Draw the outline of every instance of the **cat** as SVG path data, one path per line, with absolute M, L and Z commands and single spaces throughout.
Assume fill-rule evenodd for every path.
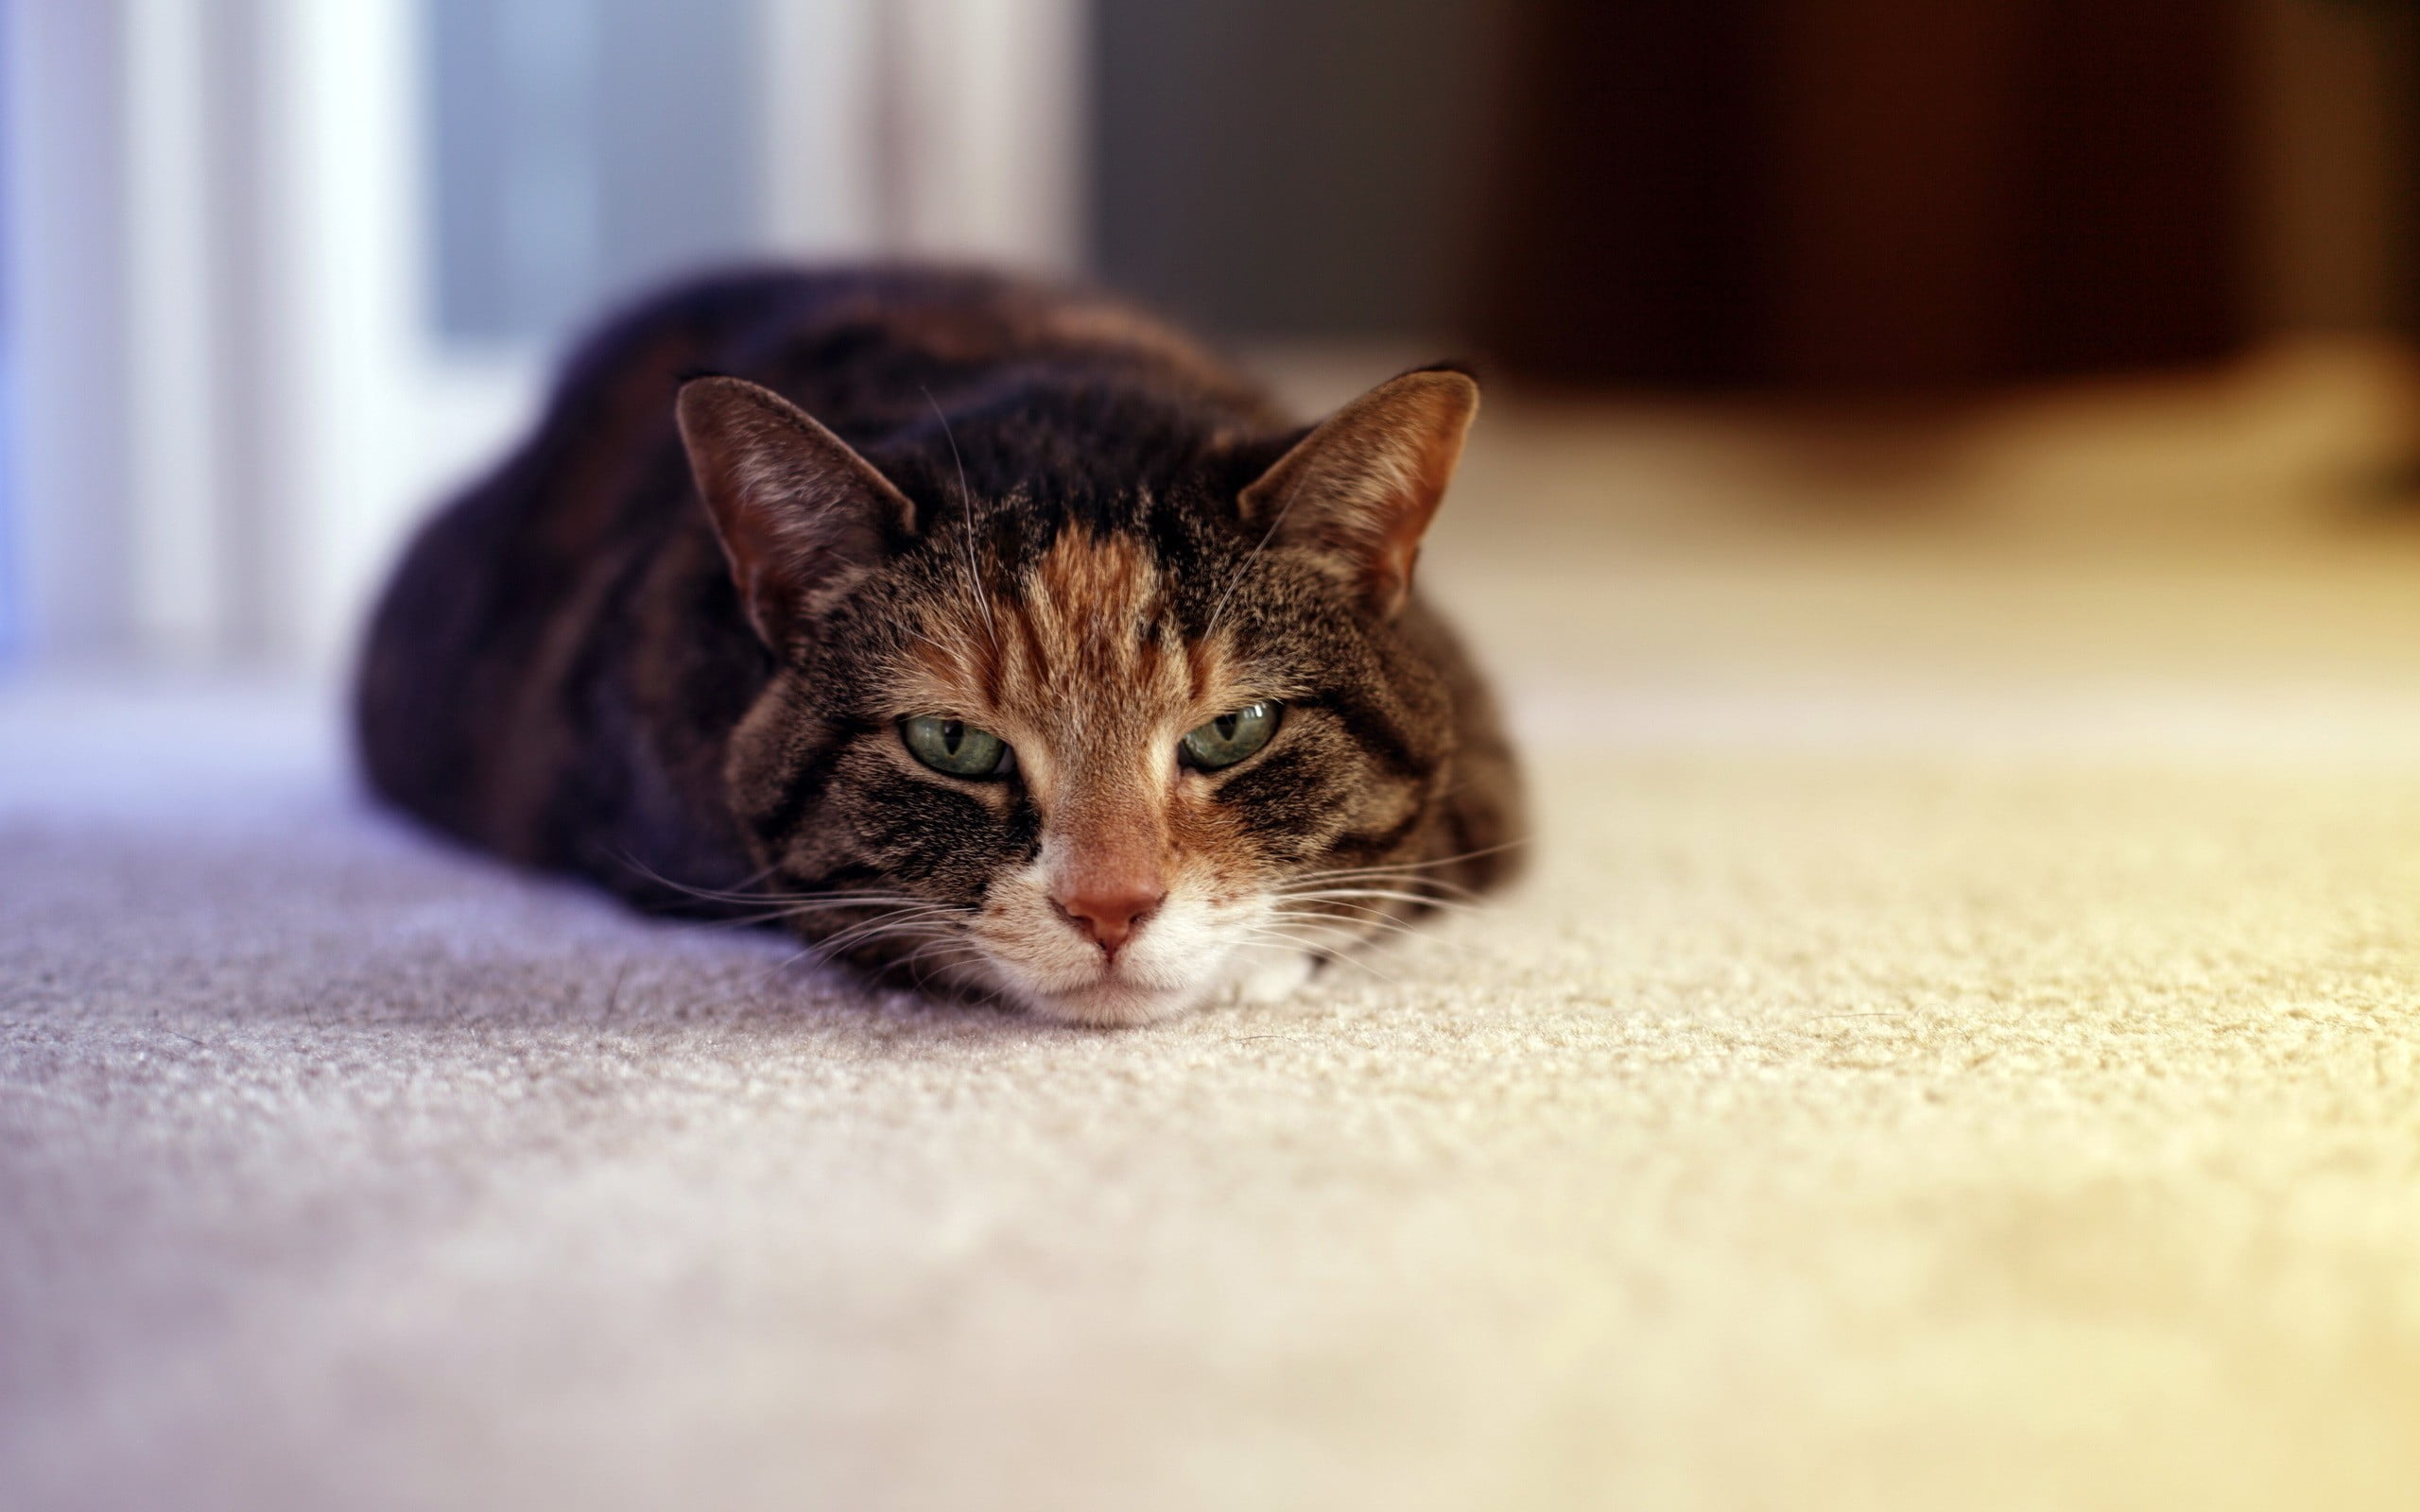
M 1449 629 L 1411 588 L 1415 559 L 1478 404 L 1475 379 L 1453 365 L 1405 372 L 1305 429 L 1183 334 L 1106 296 L 978 270 L 881 268 L 723 272 L 666 291 L 608 323 L 576 351 L 527 440 L 420 530 L 372 615 L 354 693 L 357 745 L 373 791 L 433 828 L 521 864 L 583 876 L 648 909 L 772 920 L 876 977 L 1097 1026 L 1157 1021 L 1226 991 L 1270 1000 L 1372 936 L 1512 875 L 1524 823 L 1520 780 L 1488 689 Z

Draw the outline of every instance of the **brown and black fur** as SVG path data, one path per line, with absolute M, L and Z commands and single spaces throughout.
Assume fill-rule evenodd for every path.
M 611 322 L 574 355 L 534 436 L 424 527 L 397 569 L 370 627 L 355 696 L 361 754 L 375 791 L 440 831 L 524 865 L 584 876 L 649 909 L 727 911 L 736 899 L 875 892 L 977 909 L 997 875 L 1036 853 L 1046 819 L 1014 779 L 982 790 L 906 770 L 895 757 L 901 667 L 974 679 L 997 697 L 1003 679 L 1125 675 L 1049 663 L 1048 646 L 1002 653 L 992 605 L 1017 621 L 1021 605 L 1118 591 L 1068 576 L 1131 559 L 1152 585 L 1132 655 L 1196 655 L 1205 633 L 1261 687 L 1283 687 L 1286 724 L 1268 750 L 1226 773 L 1194 805 L 1261 872 L 1391 867 L 1422 888 L 1479 889 L 1507 875 L 1522 821 L 1514 768 L 1487 692 L 1446 628 L 1418 599 L 1377 605 L 1349 591 L 1316 534 L 1287 523 L 1294 503 L 1253 510 L 1251 491 L 1307 434 L 1185 339 L 1110 301 L 980 273 L 740 272 L 678 287 Z M 848 445 L 905 499 L 905 514 L 870 524 L 859 569 L 795 623 L 757 624 L 735 581 L 735 546 L 704 504 L 676 415 L 676 391 L 701 373 L 738 377 L 778 394 Z M 852 916 L 807 911 L 795 923 L 813 939 Z M 989 619 L 992 651 L 944 647 Z M 855 954 L 874 967 L 905 956 L 877 940 Z

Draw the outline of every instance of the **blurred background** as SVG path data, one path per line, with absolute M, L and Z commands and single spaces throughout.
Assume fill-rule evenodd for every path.
M 1472 476 L 1487 507 L 1456 524 L 1479 573 L 1574 533 L 1653 558 L 1931 541 L 1977 556 L 2182 559 L 2227 547 L 2255 561 L 2288 537 L 2400 564 L 2419 411 L 2405 340 L 2420 324 L 2420 25 L 2389 0 L 10 0 L 0 12 L 1 657 L 18 666 L 108 663 L 331 668 L 341 664 L 367 594 L 412 520 L 525 421 L 555 352 L 601 307 L 672 271 L 728 258 L 972 257 L 1104 280 L 1198 324 L 1313 407 L 1407 363 L 1459 352 L 1489 363 L 1495 387 Z

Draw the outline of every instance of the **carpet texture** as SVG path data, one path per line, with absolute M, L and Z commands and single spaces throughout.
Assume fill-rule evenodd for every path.
M 1318 981 L 1296 1001 L 1108 1034 L 866 993 L 794 964 L 778 938 L 640 921 L 599 899 L 449 851 L 363 805 L 316 698 L 276 690 L 20 680 L 0 700 L 0 1498 L 14 1507 L 2142 1507 L 2411 1506 L 2420 1473 L 2420 573 L 2411 543 L 2301 521 L 2295 387 L 2018 414 L 1906 472 L 1796 456 L 1743 472 L 1744 438 L 1663 417 L 1499 419 L 1430 561 L 1514 696 L 1544 820 L 1533 877 L 1509 900 Z M 1858 526 L 1775 523 L 1767 507 L 1864 489 L 1900 512 Z M 2235 524 L 2187 550 L 2146 520 L 2199 491 Z M 2236 438 L 2256 398 L 2281 462 L 2247 485 Z M 1685 483 L 1712 501 L 1703 530 L 1666 528 Z

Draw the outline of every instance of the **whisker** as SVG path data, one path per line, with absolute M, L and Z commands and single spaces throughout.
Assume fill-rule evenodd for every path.
M 779 902 L 756 911 L 703 921 L 695 926 L 701 929 L 732 929 L 758 926 L 823 912 L 854 908 L 919 903 L 926 901 L 878 895 L 839 895 L 820 897 L 806 897 L 798 902 Z
M 1364 884 L 1393 885 L 1435 889 L 1442 893 L 1460 893 L 1476 896 L 1470 889 L 1446 880 L 1392 868 L 1351 868 L 1298 874 L 1283 883 L 1287 886 L 1327 884 L 1359 885 Z
M 824 944 L 860 932 L 878 929 L 890 924 L 910 922 L 928 923 L 939 919 L 961 916 L 965 911 L 958 908 L 926 902 L 920 902 L 878 910 L 869 919 L 843 925 L 831 936 L 824 936 Z
M 1460 901 L 1396 889 L 1377 888 L 1326 888 L 1322 889 L 1278 889 L 1268 896 L 1281 899 L 1312 901 L 1365 899 L 1379 899 L 1461 912 L 1479 912 L 1478 905 Z
M 937 927 L 935 914 L 903 911 L 848 927 L 814 943 L 827 954 L 837 954 L 877 939 L 903 935 L 912 929 L 928 929 Z
M 910 970 L 915 985 L 920 988 L 931 973 L 927 967 L 944 970 L 959 963 L 982 958 L 982 951 L 969 942 L 954 938 L 932 941 L 911 953 L 895 965 Z M 937 958 L 932 954 L 936 948 L 946 948 L 945 953 Z
M 1256 926 L 1246 933 L 1245 937 L 1262 943 L 1280 942 L 1293 946 L 1324 960 L 1340 962 L 1351 965 L 1382 981 L 1400 986 L 1401 978 L 1380 971 L 1349 952 L 1336 949 L 1282 931 Z
M 1278 919 L 1279 923 L 1306 929 L 1341 924 L 1361 931 L 1349 943 L 1372 943 L 1381 936 L 1389 938 L 1438 938 L 1433 933 L 1391 919 L 1340 919 L 1335 915 L 1286 915 Z M 1439 941 L 1449 949 L 1455 949 L 1455 941 Z
M 796 901 L 783 904 L 785 912 L 803 914 L 850 907 L 928 906 L 961 912 L 958 905 L 939 903 L 930 900 L 900 895 L 850 894 L 846 895 L 803 895 Z
M 1339 905 L 1353 908 L 1354 912 L 1342 914 L 1303 910 L 1277 910 L 1269 917 L 1287 923 L 1340 925 L 1354 929 L 1381 929 L 1409 937 L 1428 937 L 1433 932 L 1363 905 Z
M 999 640 L 989 593 L 982 581 L 977 558 L 973 527 L 974 514 L 963 460 L 949 421 L 928 387 L 921 387 L 951 449 L 959 478 L 961 510 L 966 524 L 964 560 L 969 589 L 985 622 L 987 637 L 995 655 L 999 649 Z
M 953 934 L 932 940 L 890 965 L 909 970 L 912 987 L 921 991 L 937 970 L 944 971 L 960 964 L 981 962 L 988 954 L 979 945 L 961 935 Z M 1000 1006 L 1005 994 L 1005 988 L 962 977 L 946 983 L 954 990 L 971 995 L 975 1003 L 993 1007 Z M 935 959 L 932 952 L 941 947 L 946 952 Z
M 1215 606 L 1201 638 L 1206 643 L 1215 635 L 1225 610 L 1236 589 L 1283 524 L 1294 505 L 1309 470 L 1304 469 L 1289 484 L 1285 500 L 1268 527 L 1239 565 Z
M 708 921 L 706 927 L 741 925 L 765 922 L 827 910 L 858 907 L 924 907 L 964 912 L 962 905 L 937 903 L 932 900 L 905 894 L 853 891 L 797 893 L 755 889 L 742 891 L 699 887 L 666 877 L 626 851 L 617 857 L 633 870 L 674 891 L 703 901 L 732 905 L 757 904 L 756 912 Z M 750 881 L 761 879 L 776 868 L 769 866 L 753 874 Z
M 1299 874 L 1299 880 L 1321 880 L 1413 873 L 1478 859 L 1518 848 L 1528 843 L 1527 838 L 1517 838 L 1495 845 L 1441 857 L 1418 861 L 1366 867 L 1317 870 Z M 1425 885 L 1452 886 L 1440 879 L 1424 879 Z
M 1399 919 L 1374 914 L 1353 916 L 1299 912 L 1280 912 L 1269 916 L 1278 922 L 1289 925 L 1339 927 L 1366 932 L 1356 936 L 1356 942 L 1371 940 L 1382 932 L 1402 938 L 1432 939 L 1441 938 L 1435 933 Z
M 884 938 L 914 938 L 923 931 L 928 940 L 942 942 L 958 938 L 954 934 L 939 930 L 927 917 L 901 917 L 892 915 L 854 926 L 825 939 L 811 941 L 769 969 L 760 980 L 760 986 L 799 963 L 811 958 L 821 964 L 833 964 L 843 952 Z
M 687 896 L 706 901 L 734 902 L 761 901 L 766 895 L 757 891 L 730 891 L 701 887 L 676 881 L 658 872 L 626 850 L 616 850 L 612 857 L 637 874 L 661 885 Z M 776 868 L 769 865 L 742 880 L 743 888 L 760 881 Z

